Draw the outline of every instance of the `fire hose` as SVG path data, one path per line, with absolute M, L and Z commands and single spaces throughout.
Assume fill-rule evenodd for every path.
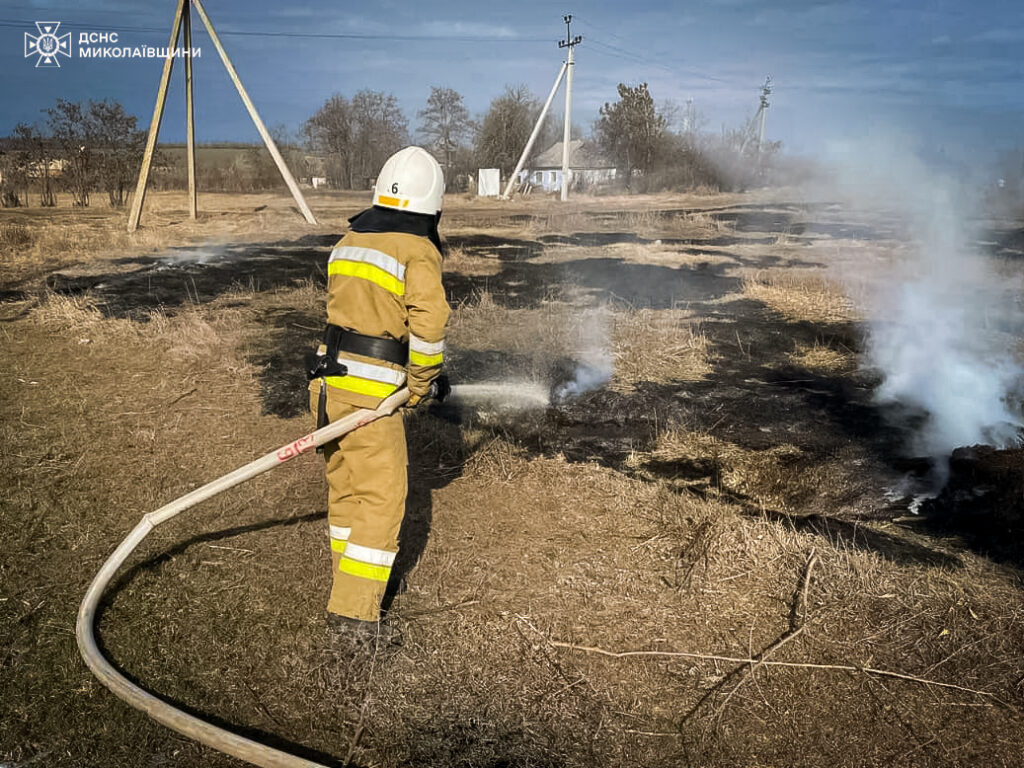
M 145 515 L 107 560 L 93 580 L 79 608 L 76 627 L 77 643 L 83 659 L 100 682 L 125 702 L 169 728 L 224 753 L 265 768 L 326 768 L 322 765 L 243 737 L 182 711 L 136 685 L 115 669 L 99 650 L 94 632 L 95 615 L 105 590 L 115 574 L 141 542 L 154 528 L 199 503 L 375 420 L 392 413 L 410 398 L 409 390 L 403 388 L 381 402 L 376 409 L 362 409 L 304 436 Z

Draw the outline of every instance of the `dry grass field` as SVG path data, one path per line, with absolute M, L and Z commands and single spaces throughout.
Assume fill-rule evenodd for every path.
M 153 533 L 113 585 L 97 626 L 105 651 L 127 675 L 166 700 L 240 733 L 332 766 L 1018 766 L 1024 749 L 1024 592 L 1021 549 L 1003 533 L 981 538 L 908 512 L 906 477 L 925 469 L 904 451 L 906 432 L 873 402 L 877 374 L 861 367 L 862 321 L 855 299 L 834 277 L 899 252 L 899 237 L 888 227 L 779 191 L 743 195 L 588 198 L 571 202 L 449 200 L 441 228 L 448 247 L 445 278 L 451 306 L 449 371 L 456 382 L 538 382 L 555 390 L 583 366 L 607 372 L 594 388 L 539 410 L 444 407 L 408 414 L 411 489 L 399 563 L 408 583 L 389 611 L 404 640 L 397 649 L 352 658 L 335 650 L 322 618 L 329 584 L 326 489 L 319 458 L 310 455 L 214 499 Z M 301 360 L 322 325 L 326 256 L 366 195 L 322 193 L 309 199 L 321 226 L 307 228 L 284 195 L 204 196 L 200 222 L 188 222 L 184 194 L 154 194 L 139 232 L 128 235 L 121 212 L 30 209 L 0 212 L 0 766 L 231 766 L 237 762 L 178 736 L 125 706 L 90 676 L 74 646 L 74 612 L 98 567 L 144 513 L 308 431 Z

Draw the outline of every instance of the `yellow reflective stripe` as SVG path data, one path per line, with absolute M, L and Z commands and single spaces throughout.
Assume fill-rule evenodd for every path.
M 398 388 L 394 384 L 369 380 L 351 376 L 326 376 L 325 380 L 329 386 L 368 396 L 384 398 L 392 394 Z
M 346 368 L 347 375 L 375 381 L 389 383 L 397 386 L 402 384 L 406 378 L 406 372 L 378 365 L 366 363 L 338 355 L 338 363 Z
M 416 365 L 425 366 L 441 365 L 443 361 L 443 353 L 432 355 L 423 354 L 410 349 L 409 356 L 409 362 Z
M 346 550 L 347 543 L 345 540 L 331 539 L 331 549 L 335 552 L 342 553 Z
M 382 566 L 365 563 L 353 560 L 343 557 L 339 562 L 339 571 L 356 577 L 383 582 L 387 582 L 390 576 L 391 568 L 387 566 Z
M 379 267 L 368 263 L 343 260 L 339 260 L 328 263 L 328 275 L 345 275 L 367 280 L 374 283 L 395 295 L 404 296 L 405 286 L 403 282 Z
M 400 261 L 393 256 L 379 250 L 371 248 L 348 246 L 344 246 L 333 249 L 328 262 L 341 261 L 361 262 L 375 265 L 392 275 L 399 280 L 404 280 L 406 268 Z
M 409 340 L 410 349 L 423 354 L 432 355 L 444 352 L 445 344 L 444 338 L 436 342 L 428 342 L 420 338 L 413 333 L 410 333 Z
M 398 207 L 407 207 L 409 204 L 409 200 L 383 195 L 378 195 L 378 202 L 383 205 Z
M 347 558 L 366 563 L 383 566 L 392 566 L 395 560 L 397 553 L 392 551 L 377 549 L 360 545 L 356 543 L 350 542 L 349 544 Z

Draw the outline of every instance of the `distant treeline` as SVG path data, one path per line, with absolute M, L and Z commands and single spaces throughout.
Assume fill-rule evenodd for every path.
M 469 190 L 478 168 L 499 168 L 504 180 L 511 174 L 541 111 L 541 102 L 525 85 L 507 86 L 482 116 L 472 118 L 460 93 L 448 88 L 434 87 L 418 116 L 414 133 L 394 94 L 363 89 L 350 97 L 335 93 L 293 134 L 281 128 L 271 131 L 292 173 L 307 183 L 340 189 L 367 189 L 387 156 L 413 141 L 430 149 L 445 169 L 450 191 Z M 703 132 L 704 119 L 689 106 L 684 112 L 671 103 L 657 104 L 645 83 L 634 86 L 619 84 L 617 100 L 604 104 L 587 140 L 588 158 L 616 171 L 603 175 L 612 191 L 649 192 L 664 190 L 738 190 L 755 183 L 767 183 L 777 171 L 778 142 L 758 146 L 752 121 L 731 131 Z M 55 205 L 57 194 L 70 194 L 75 205 L 88 206 L 97 192 L 104 193 L 110 206 L 124 206 L 133 188 L 143 152 L 145 133 L 119 103 L 107 101 L 78 103 L 59 100 L 36 125 L 19 124 L 8 138 L 0 140 L 0 201 L 5 207 L 30 204 Z M 221 143 L 198 145 L 197 182 L 201 191 L 251 192 L 279 188 L 282 180 L 263 145 Z M 156 189 L 182 189 L 188 184 L 184 145 L 160 145 L 155 157 L 151 182 Z M 561 117 L 546 118 L 526 167 L 562 137 Z M 583 138 L 583 129 L 573 125 L 572 139 Z

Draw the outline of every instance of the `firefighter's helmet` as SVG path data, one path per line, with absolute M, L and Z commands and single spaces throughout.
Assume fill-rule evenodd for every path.
M 416 146 L 409 146 L 392 155 L 385 163 L 377 178 L 373 201 L 374 205 L 415 213 L 434 215 L 441 210 L 444 187 L 443 171 L 435 158 L 425 150 Z

